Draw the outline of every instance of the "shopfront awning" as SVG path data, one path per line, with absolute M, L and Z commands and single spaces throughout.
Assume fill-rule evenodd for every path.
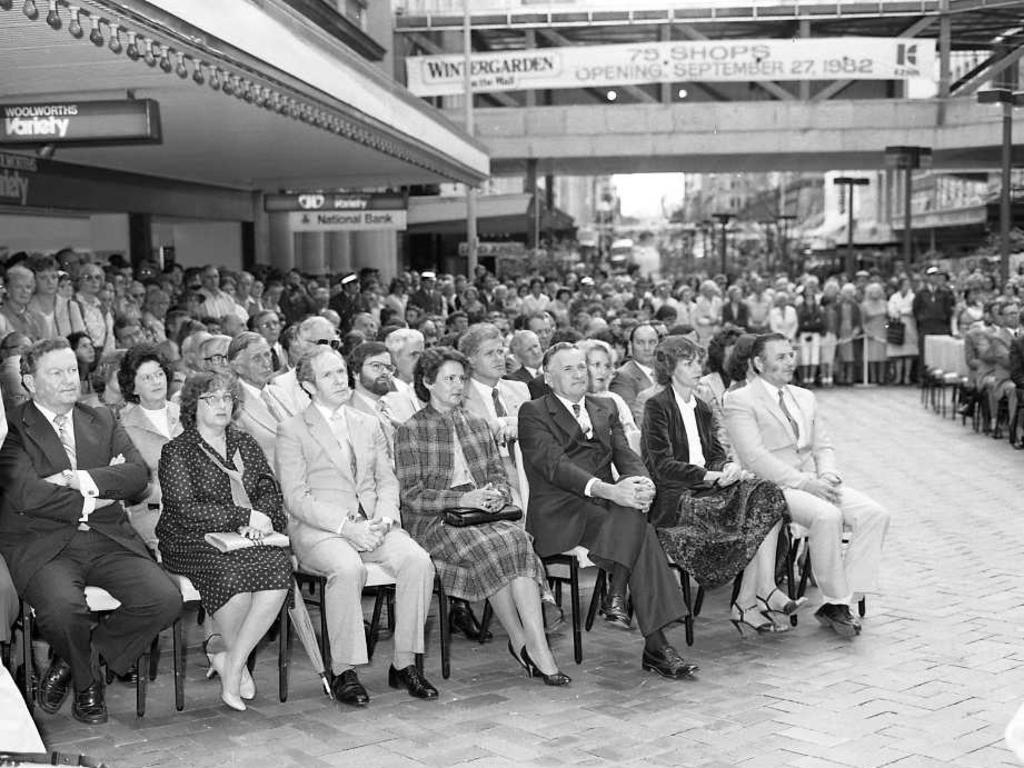
M 478 232 L 480 236 L 509 236 L 522 235 L 528 232 L 533 218 L 533 196 L 527 193 L 480 196 L 477 203 Z M 413 234 L 464 234 L 466 230 L 466 202 L 464 197 L 413 197 L 409 199 L 408 220 L 408 233 Z M 542 206 L 539 230 L 561 232 L 574 228 L 572 217 L 556 208 L 549 211 Z
M 258 190 L 377 187 L 447 181 L 478 183 L 490 174 L 486 149 L 430 106 L 410 95 L 387 75 L 284 3 L 241 0 L 82 0 L 57 2 L 58 30 L 47 23 L 48 3 L 37 0 L 38 18 L 28 19 L 20 2 L 0 4 L 0 101 L 43 103 L 60 100 L 147 98 L 158 101 L 162 122 L 162 144 L 57 148 L 57 159 L 73 163 L 237 189 Z

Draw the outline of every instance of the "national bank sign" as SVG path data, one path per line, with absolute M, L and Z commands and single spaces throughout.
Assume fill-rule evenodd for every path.
M 24 103 L 0 103 L 0 145 L 35 145 L 46 144 L 79 145 L 151 143 L 161 142 L 160 118 L 158 103 L 150 99 L 118 100 Z
M 530 49 L 472 54 L 470 64 L 470 81 L 475 92 L 539 89 L 581 88 L 680 82 L 732 82 L 830 80 L 904 80 L 916 78 L 934 79 L 936 75 L 935 41 L 900 38 L 841 37 L 833 38 L 678 41 Z M 408 88 L 413 94 L 424 97 L 462 94 L 465 86 L 465 58 L 460 53 L 411 57 L 406 58 Z

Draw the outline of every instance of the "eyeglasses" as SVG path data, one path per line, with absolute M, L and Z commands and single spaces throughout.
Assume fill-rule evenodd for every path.
M 329 346 L 336 351 L 340 349 L 342 343 L 340 339 L 334 338 L 336 339 L 319 339 L 315 341 L 315 345 L 324 345 Z
M 227 362 L 227 358 L 225 354 L 215 354 L 208 357 L 203 358 L 205 362 L 211 363 L 215 363 L 219 364 Z
M 224 393 L 220 394 L 216 393 L 210 393 L 197 398 L 212 407 L 221 404 L 233 404 L 236 399 L 234 395 L 230 393 Z
M 281 327 L 281 321 L 274 319 L 276 320 L 268 320 L 259 324 L 259 328 L 264 328 Z
M 364 364 L 376 373 L 386 372 L 392 374 L 396 371 L 396 367 L 393 364 L 375 361 Z

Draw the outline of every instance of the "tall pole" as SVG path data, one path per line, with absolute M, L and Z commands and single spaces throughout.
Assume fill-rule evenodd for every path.
M 853 208 L 854 200 L 854 183 L 847 184 L 848 195 L 847 199 L 848 205 L 848 236 L 846 262 L 846 274 L 851 281 L 854 277 L 856 264 L 854 253 L 854 232 L 853 234 L 854 220 Z
M 721 237 L 720 248 L 721 272 L 723 275 L 727 275 L 727 250 L 726 221 L 724 218 L 721 222 Z
M 913 163 L 908 163 L 905 169 L 904 180 L 904 241 L 903 245 L 904 261 L 908 268 L 912 260 L 911 199 L 912 193 L 912 181 Z
M 464 78 L 465 124 L 466 131 L 471 137 L 475 132 L 472 83 L 472 50 L 470 0 L 463 0 L 464 18 Z M 466 188 L 467 244 L 467 275 L 470 281 L 474 280 L 478 259 L 477 208 L 477 189 L 467 183 Z
M 1001 285 L 1005 285 L 1009 278 L 1010 234 L 1011 212 L 1011 187 L 1012 133 L 1012 118 L 1013 102 L 1008 100 L 1002 103 L 1003 112 L 1002 149 L 1002 179 L 1000 203 L 1000 275 Z

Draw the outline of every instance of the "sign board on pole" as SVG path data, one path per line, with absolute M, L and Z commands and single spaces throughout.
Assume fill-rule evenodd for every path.
M 288 220 L 292 231 L 316 232 L 372 230 L 405 230 L 407 225 L 406 198 L 398 194 L 341 193 L 306 192 L 302 193 L 266 195 L 264 203 L 265 210 L 269 212 L 289 212 Z
M 522 258 L 526 256 L 526 248 L 524 244 L 520 242 L 489 242 L 479 241 L 477 248 L 477 253 L 478 257 Z M 461 241 L 458 246 L 458 255 L 464 257 L 468 256 L 468 245 L 466 241 Z
M 836 38 L 679 41 L 545 48 L 472 54 L 471 82 L 475 92 L 594 87 L 672 82 L 731 82 L 850 79 L 873 80 L 900 80 L 935 77 L 936 45 L 934 40 L 900 38 L 844 37 Z M 460 53 L 406 58 L 408 89 L 417 96 L 459 95 L 464 91 L 464 56 Z
M 7 103 L 0 104 L 0 145 L 45 144 L 82 145 L 141 143 L 159 143 L 161 139 L 161 123 L 158 103 L 151 99 L 129 99 L 73 102 Z

